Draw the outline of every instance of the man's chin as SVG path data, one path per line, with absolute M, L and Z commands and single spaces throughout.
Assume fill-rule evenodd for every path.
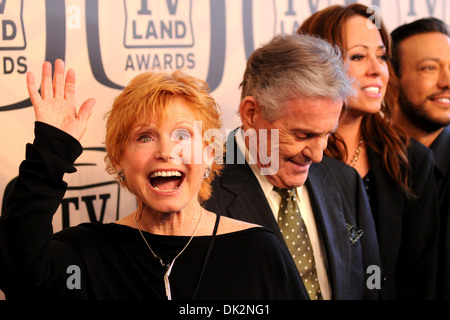
M 308 178 L 308 173 L 300 175 L 292 176 L 276 176 L 278 175 L 268 177 L 268 179 L 273 185 L 283 189 L 290 189 L 303 186 Z
M 400 105 L 403 113 L 410 123 L 424 131 L 430 133 L 435 132 L 450 124 L 449 118 L 444 115 L 443 117 L 437 117 L 436 114 L 442 114 L 442 110 L 437 110 L 441 112 L 436 112 L 436 106 L 430 99 L 421 104 L 417 105 L 414 104 L 405 97 L 406 96 L 400 95 Z

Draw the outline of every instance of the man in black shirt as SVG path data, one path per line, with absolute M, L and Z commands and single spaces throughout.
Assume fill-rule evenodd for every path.
M 399 111 L 396 117 L 399 125 L 406 130 L 409 135 L 431 149 L 434 153 L 435 161 L 436 184 L 438 190 L 441 213 L 441 258 L 438 282 L 438 297 L 445 299 L 450 299 L 450 181 L 450 42 L 450 28 L 443 22 L 434 18 L 425 18 L 399 27 L 392 32 L 394 65 L 396 73 L 400 80 Z

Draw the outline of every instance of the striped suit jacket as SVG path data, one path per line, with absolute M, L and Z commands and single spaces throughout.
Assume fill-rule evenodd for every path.
M 331 287 L 333 300 L 377 299 L 379 294 L 378 285 L 382 279 L 376 279 L 376 269 L 382 273 L 375 227 L 367 197 L 359 174 L 352 168 L 336 160 L 325 156 L 322 162 L 311 166 L 306 184 L 309 193 L 319 235 L 326 251 L 326 264 L 328 277 Z M 234 134 L 230 134 L 227 143 L 227 148 L 233 147 L 234 163 L 225 163 L 222 174 L 212 182 L 212 196 L 204 205 L 206 209 L 228 217 L 261 225 L 273 231 L 284 241 L 274 216 L 256 177 L 247 163 L 239 164 L 237 158 L 244 159 L 235 142 Z M 372 285 L 367 285 L 368 280 Z M 369 267 L 375 265 L 375 269 Z

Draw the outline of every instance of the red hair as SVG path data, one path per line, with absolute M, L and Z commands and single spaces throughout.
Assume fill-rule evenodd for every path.
M 107 172 L 118 177 L 118 171 L 116 166 L 120 161 L 124 149 L 129 141 L 132 130 L 137 126 L 142 125 L 148 122 L 161 120 L 167 113 L 175 99 L 180 98 L 190 107 L 191 111 L 198 120 L 202 122 L 202 136 L 208 129 L 220 129 L 221 125 L 219 108 L 214 99 L 209 93 L 209 88 L 205 82 L 185 74 L 180 71 L 176 71 L 171 74 L 146 72 L 135 77 L 114 101 L 111 109 L 107 114 L 106 135 L 105 144 L 107 153 L 105 159 Z M 221 170 L 222 165 L 214 161 L 208 178 L 204 179 L 199 192 L 199 202 L 205 201 L 210 197 L 211 191 L 210 183 Z M 214 145 L 214 141 L 206 141 L 206 144 Z M 126 181 L 122 183 L 126 188 Z

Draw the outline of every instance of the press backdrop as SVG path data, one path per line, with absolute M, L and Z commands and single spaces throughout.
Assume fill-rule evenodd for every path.
M 85 151 L 76 164 L 78 173 L 66 176 L 69 188 L 54 218 L 55 231 L 87 221 L 110 222 L 133 211 L 136 205 L 133 196 L 121 189 L 104 170 L 104 115 L 110 107 L 113 100 L 132 77 L 146 70 L 169 72 L 177 68 L 207 81 L 223 112 L 223 132 L 240 124 L 236 114 L 239 102 L 239 86 L 247 58 L 253 50 L 279 33 L 294 33 L 303 20 L 318 10 L 334 4 L 349 4 L 357 1 L 331 0 L 70 0 L 0 0 L 0 205 L 6 185 L 17 175 L 18 167 L 24 156 L 25 144 L 33 139 L 34 115 L 27 93 L 25 79 L 26 71 L 33 71 L 40 80 L 41 65 L 44 60 L 64 59 L 68 67 L 74 68 L 77 73 L 78 103 L 92 96 L 98 101 L 82 141 Z M 450 23 L 450 0 L 371 0 L 359 2 L 380 10 L 381 16 L 390 31 L 398 25 L 427 16 L 434 16 Z

